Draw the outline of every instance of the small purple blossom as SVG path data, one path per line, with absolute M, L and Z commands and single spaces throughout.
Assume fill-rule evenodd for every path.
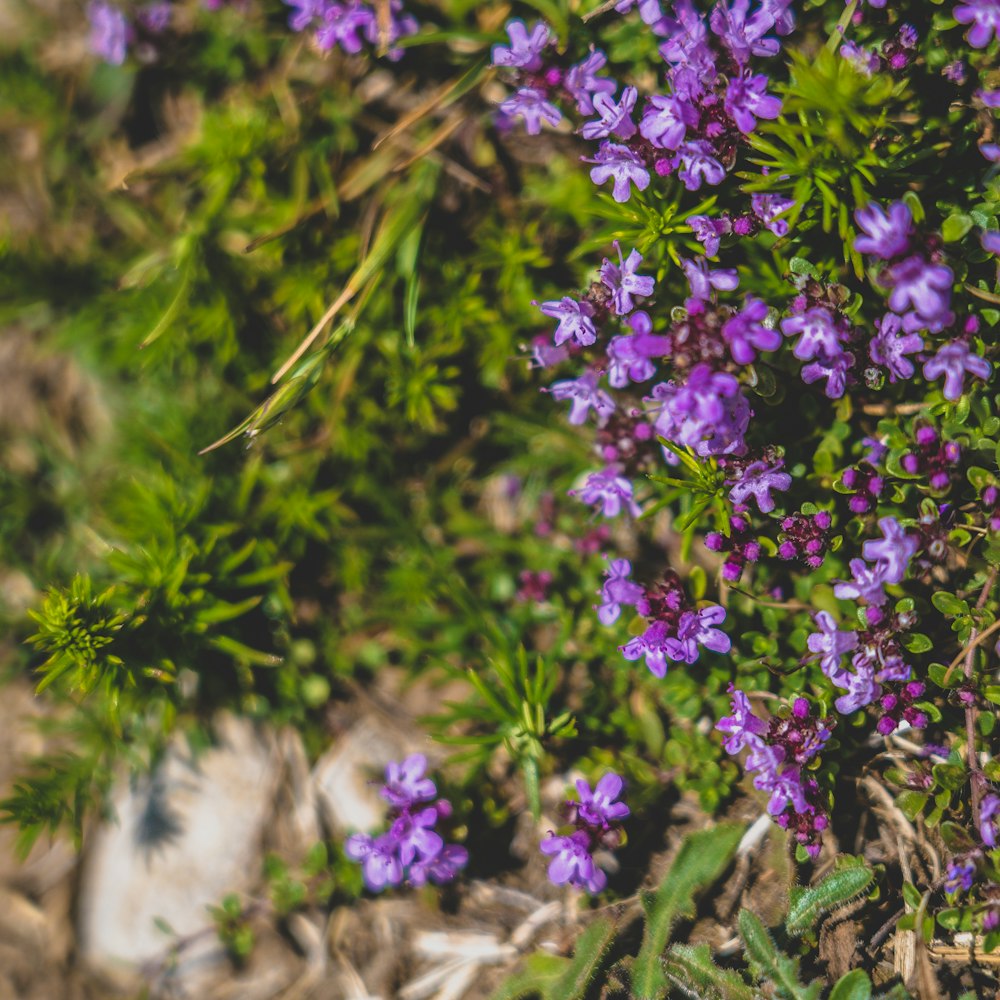
M 914 363 L 905 356 L 923 350 L 924 346 L 923 339 L 916 332 L 900 335 L 903 320 L 894 313 L 887 313 L 881 319 L 876 321 L 877 332 L 869 344 L 869 355 L 872 361 L 887 368 L 890 382 L 911 378 L 915 371 Z
M 876 562 L 882 566 L 883 582 L 891 584 L 898 584 L 903 580 L 911 559 L 919 547 L 919 541 L 916 536 L 907 533 L 893 516 L 879 519 L 878 524 L 883 535 L 882 539 L 866 541 L 862 547 L 864 557 L 870 562 Z
M 548 27 L 543 22 L 536 22 L 529 33 L 525 23 L 519 19 L 511 19 L 505 27 L 510 40 L 511 46 L 495 45 L 492 50 L 492 62 L 493 66 L 518 68 L 531 72 L 536 71 L 542 67 L 541 51 L 550 43 L 551 39 Z
M 635 637 L 619 648 L 625 659 L 633 661 L 643 657 L 647 667 L 653 675 L 661 678 L 665 676 L 667 668 L 667 642 L 670 638 L 668 625 L 662 621 L 653 621 L 641 635 Z
M 950 895 L 955 895 L 961 892 L 969 892 L 972 887 L 976 869 L 974 864 L 970 861 L 952 861 L 947 867 L 944 885 L 944 891 Z
M 857 647 L 858 635 L 853 631 L 841 631 L 837 629 L 837 624 L 829 612 L 821 611 L 815 615 L 815 622 L 820 630 L 807 638 L 807 646 L 810 651 L 819 655 L 821 668 L 826 675 L 832 679 L 843 674 L 841 663 L 844 655 Z
M 974 48 L 985 48 L 990 42 L 992 37 L 1000 37 L 1000 0 L 968 0 L 954 8 L 953 15 L 959 23 L 973 25 L 968 35 L 969 44 Z
M 674 163 L 675 167 L 679 167 L 678 176 L 688 190 L 695 191 L 700 189 L 703 181 L 708 184 L 714 186 L 722 183 L 726 175 L 725 169 L 716 157 L 715 151 L 711 144 L 703 139 L 683 143 L 679 148 Z
M 366 887 L 371 891 L 378 892 L 389 886 L 400 885 L 404 877 L 403 866 L 396 854 L 396 841 L 388 832 L 376 838 L 361 833 L 349 836 L 344 846 L 345 854 L 352 860 L 361 862 L 363 879 Z
M 887 213 L 876 201 L 855 212 L 855 221 L 865 234 L 855 239 L 854 248 L 860 253 L 872 255 L 888 261 L 905 253 L 909 247 L 913 229 L 912 215 L 908 206 L 902 201 L 891 203 Z
M 997 819 L 1000 815 L 1000 795 L 991 792 L 986 794 L 980 803 L 979 826 L 981 836 L 984 844 L 991 849 L 996 848 L 1000 842 Z
M 616 102 L 613 97 L 605 93 L 599 93 L 593 97 L 594 111 L 599 115 L 598 120 L 584 123 L 580 130 L 583 137 L 590 140 L 606 138 L 613 135 L 621 140 L 627 140 L 635 134 L 636 128 L 631 116 L 636 104 L 638 93 L 634 85 L 623 88 L 621 99 Z
M 575 805 L 578 819 L 592 828 L 606 830 L 613 824 L 626 818 L 631 814 L 628 805 L 617 800 L 623 791 L 624 781 L 617 773 L 610 772 L 600 777 L 592 792 L 588 782 L 583 779 L 577 779 L 576 786 L 580 801 Z
M 729 755 L 735 755 L 747 747 L 758 747 L 762 745 L 761 737 L 767 733 L 768 727 L 765 722 L 753 714 L 749 700 L 744 692 L 735 688 L 731 683 L 729 689 L 731 700 L 732 715 L 719 720 L 714 728 L 728 735 L 722 744 Z
M 923 376 L 930 381 L 945 377 L 943 393 L 946 399 L 953 401 L 961 397 L 964 390 L 964 377 L 967 373 L 984 380 L 988 378 L 992 369 L 991 363 L 973 352 L 965 340 L 955 340 L 943 345 L 932 358 L 923 364 Z
M 769 513 L 775 509 L 775 501 L 771 494 L 772 490 L 786 491 L 790 488 L 792 480 L 788 473 L 781 471 L 784 462 L 780 461 L 770 466 L 764 461 L 755 461 L 746 466 L 730 490 L 729 497 L 734 504 L 746 504 L 751 496 L 755 500 L 761 513 Z
M 571 408 L 569 418 L 571 424 L 580 425 L 585 422 L 590 411 L 593 410 L 597 416 L 598 423 L 602 425 L 615 410 L 615 403 L 608 393 L 598 387 L 598 375 L 591 370 L 578 378 L 556 382 L 549 388 L 552 395 L 557 401 L 571 400 Z
M 739 77 L 730 80 L 726 92 L 724 106 L 742 133 L 747 134 L 753 132 L 756 126 L 756 118 L 771 119 L 777 118 L 781 111 L 781 100 L 767 93 L 768 78 L 765 74 Z
M 583 502 L 599 508 L 602 515 L 607 518 L 617 517 L 624 508 L 632 517 L 638 517 L 641 512 L 633 497 L 633 484 L 612 467 L 602 472 L 590 473 L 583 488 L 573 492 Z
M 838 357 L 843 353 L 840 341 L 841 330 L 830 311 L 822 307 L 815 307 L 803 313 L 785 318 L 780 323 L 782 332 L 787 336 L 800 336 L 793 350 L 793 355 L 801 360 L 819 359 L 829 361 Z
M 678 624 L 676 637 L 667 638 L 665 643 L 667 655 L 670 659 L 691 664 L 697 661 L 699 654 L 699 646 L 720 653 L 728 652 L 731 647 L 731 639 L 723 632 L 715 627 L 726 619 L 726 610 L 719 605 L 711 605 L 697 612 L 687 611 L 682 614 Z
M 519 117 L 523 118 L 526 134 L 535 135 L 540 134 L 542 121 L 552 126 L 558 125 L 562 118 L 560 110 L 546 99 L 546 94 L 541 89 L 526 87 L 518 90 L 498 107 L 502 114 L 512 118 Z
M 792 208 L 796 205 L 794 199 L 771 193 L 756 193 L 751 196 L 751 207 L 754 213 L 763 225 L 776 236 L 781 237 L 785 236 L 789 230 L 789 223 L 786 219 L 778 217 Z
M 914 321 L 930 329 L 937 329 L 950 321 L 951 315 L 949 310 L 954 273 L 948 266 L 931 264 L 919 256 L 912 256 L 895 263 L 887 273 L 892 285 L 888 300 L 891 310 L 901 314 L 912 307 L 916 314 Z
M 769 311 L 769 306 L 762 300 L 747 294 L 742 310 L 736 313 L 726 320 L 721 331 L 723 339 L 727 342 L 734 361 L 740 364 L 751 364 L 756 360 L 757 352 L 777 350 L 781 343 L 781 335 L 777 330 L 763 325 Z
M 558 319 L 559 323 L 553 337 L 554 344 L 558 346 L 570 339 L 582 348 L 596 342 L 597 334 L 593 321 L 594 309 L 588 301 L 579 302 L 567 296 L 561 299 L 542 302 L 539 306 L 542 313 L 552 318 Z
M 697 127 L 699 120 L 697 108 L 693 104 L 676 94 L 669 95 L 653 95 L 647 101 L 639 127 L 639 133 L 655 147 L 676 150 L 684 140 L 687 130 Z
M 648 296 L 653 293 L 655 282 L 653 277 L 638 274 L 637 269 L 644 259 L 636 249 L 632 249 L 627 259 L 623 258 L 619 242 L 615 241 L 614 245 L 619 257 L 618 266 L 605 257 L 600 269 L 600 277 L 603 284 L 610 290 L 615 313 L 620 316 L 627 315 L 634 307 L 633 296 Z
M 691 228 L 697 240 L 702 243 L 706 256 L 714 257 L 718 251 L 720 243 L 720 236 L 732 233 L 732 225 L 730 220 L 726 215 L 719 219 L 713 219 L 707 216 L 697 215 L 689 217 L 686 221 Z
M 602 625 L 610 626 L 620 618 L 622 605 L 634 606 L 643 599 L 645 592 L 643 587 L 630 579 L 632 567 L 628 560 L 620 559 L 611 562 L 605 573 L 605 580 L 600 593 L 602 604 L 596 607 L 598 618 Z
M 433 799 L 437 793 L 434 782 L 424 776 L 428 762 L 424 754 L 412 754 L 400 762 L 390 762 L 385 769 L 385 782 L 380 792 L 381 796 L 392 806 L 398 809 L 411 809 L 415 804 Z
M 736 269 L 726 268 L 710 269 L 705 258 L 700 257 L 693 260 L 682 258 L 681 264 L 687 278 L 693 297 L 699 299 L 707 301 L 712 297 L 712 288 L 724 291 L 732 291 L 738 287 L 739 279 Z
M 592 49 L 589 55 L 579 63 L 574 65 L 567 71 L 563 85 L 577 103 L 577 110 L 582 115 L 589 115 L 595 113 L 594 97 L 599 94 L 613 94 L 616 89 L 615 82 L 609 78 L 595 75 L 606 65 L 607 59 L 603 52 Z
M 821 379 L 826 379 L 824 390 L 825 395 L 831 399 L 840 399 L 846 390 L 849 370 L 853 366 L 855 359 L 853 353 L 845 352 L 829 360 L 821 359 L 803 367 L 801 377 L 806 384 L 811 384 Z
M 607 371 L 608 383 L 615 388 L 625 388 L 630 382 L 637 383 L 648 381 L 655 373 L 656 369 L 651 359 L 664 356 L 670 351 L 670 338 L 643 332 L 637 332 L 631 335 L 620 335 L 612 338 L 607 347 L 608 366 Z M 633 317 L 644 314 L 633 313 Z
M 127 47 L 131 37 L 131 28 L 123 12 L 115 6 L 102 0 L 95 0 L 86 7 L 91 29 L 89 43 L 91 51 L 106 62 L 113 65 L 121 65 L 126 59 Z
M 556 885 L 566 884 L 583 889 L 593 894 L 601 892 L 607 884 L 607 875 L 597 867 L 592 855 L 591 838 L 585 830 L 578 830 L 568 836 L 559 836 L 551 834 L 541 841 L 540 848 L 542 853 L 552 857 L 548 870 L 548 878 Z
M 609 178 L 614 180 L 612 195 L 615 201 L 622 203 L 628 201 L 631 195 L 631 184 L 639 191 L 645 190 L 650 182 L 650 175 L 642 158 L 628 147 L 608 141 L 603 141 L 594 159 L 584 159 L 596 165 L 590 171 L 591 178 L 596 185 L 603 185 Z
M 750 409 L 736 378 L 728 373 L 713 372 L 708 365 L 701 363 L 692 368 L 684 385 L 662 383 L 653 388 L 653 398 L 661 402 L 661 410 L 656 422 L 657 431 L 669 441 L 692 448 L 701 456 L 742 453 L 745 449 L 744 436 L 750 420 Z
M 884 565 L 871 566 L 861 559 L 852 559 L 849 564 L 853 577 L 851 581 L 835 583 L 834 595 L 841 599 L 854 600 L 861 599 L 874 606 L 880 606 L 888 600 L 882 587 L 886 582 Z

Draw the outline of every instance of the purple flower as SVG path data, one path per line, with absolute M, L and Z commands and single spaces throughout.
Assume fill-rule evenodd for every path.
M 852 559 L 849 564 L 853 577 L 852 581 L 835 583 L 834 593 L 837 598 L 851 600 L 862 599 L 871 605 L 880 606 L 887 600 L 883 587 L 885 581 L 885 567 L 881 565 L 870 566 L 861 559 Z
M 614 179 L 612 196 L 616 202 L 623 203 L 629 200 L 631 193 L 630 185 L 634 184 L 637 190 L 642 191 L 649 186 L 650 176 L 642 158 L 628 147 L 608 141 L 603 141 L 594 159 L 584 159 L 584 161 L 596 164 L 590 171 L 591 178 L 596 185 L 603 185 L 610 177 Z
M 876 321 L 877 333 L 869 345 L 869 354 L 872 361 L 888 368 L 890 382 L 911 378 L 915 370 L 913 363 L 905 356 L 924 349 L 923 339 L 915 332 L 899 336 L 902 323 L 900 317 L 893 313 L 886 313 L 881 320 Z
M 289 26 L 295 31 L 302 31 L 311 26 L 313 22 L 322 17 L 327 0 L 283 0 L 286 4 L 294 8 L 294 12 L 290 15 Z
M 818 356 L 821 360 L 831 361 L 843 354 L 840 342 L 841 331 L 830 311 L 822 307 L 815 307 L 803 313 L 785 318 L 780 323 L 782 332 L 787 336 L 801 335 L 793 350 L 793 354 L 801 360 L 810 360 Z
M 664 356 L 670 350 L 670 338 L 647 333 L 636 333 L 632 335 L 620 335 L 612 338 L 607 347 L 608 366 L 607 371 L 608 383 L 615 388 L 623 388 L 631 382 L 639 383 L 648 380 L 654 375 L 656 370 L 651 358 Z
M 729 690 L 731 697 L 732 716 L 721 718 L 714 727 L 728 735 L 722 744 L 729 755 L 735 755 L 748 746 L 754 748 L 761 746 L 761 739 L 768 731 L 767 723 L 754 715 L 749 701 L 745 693 L 735 688 L 730 684 Z
M 676 94 L 669 95 L 653 95 L 647 100 L 639 127 L 639 133 L 655 147 L 676 150 L 683 141 L 688 128 L 695 128 L 699 121 L 699 115 L 696 107 Z
M 768 305 L 762 300 L 747 294 L 742 310 L 732 316 L 723 324 L 721 332 L 723 338 L 727 343 L 734 361 L 740 364 L 750 364 L 756 361 L 757 351 L 774 351 L 780 346 L 781 336 L 778 331 L 763 325 L 769 310 Z
M 590 55 L 582 61 L 574 65 L 567 71 L 564 81 L 564 86 L 577 103 L 577 110 L 582 115 L 592 115 L 595 110 L 593 99 L 596 94 L 613 94 L 617 88 L 615 82 L 609 78 L 596 76 L 597 72 L 606 65 L 607 60 L 603 52 L 592 49 Z
M 141 8 L 137 15 L 139 20 L 147 30 L 154 34 L 158 34 L 166 30 L 170 22 L 173 12 L 171 4 L 165 0 L 159 0 L 159 2 L 152 2 Z
M 356 834 L 348 838 L 344 847 L 346 855 L 353 860 L 361 862 L 363 879 L 366 887 L 372 892 L 379 892 L 388 885 L 397 886 L 403 881 L 403 867 L 396 853 L 397 843 L 390 833 L 386 833 L 374 839 L 366 834 Z
M 635 637 L 619 648 L 625 659 L 632 661 L 644 657 L 647 668 L 656 676 L 660 678 L 664 677 L 667 669 L 667 643 L 670 638 L 667 624 L 662 621 L 656 621 L 649 625 L 643 634 Z
M 944 883 L 944 889 L 947 894 L 954 895 L 960 892 L 969 892 L 972 887 L 976 869 L 974 864 L 970 861 L 952 861 L 948 866 L 946 872 L 946 879 Z
M 948 266 L 930 264 L 920 256 L 911 256 L 890 267 L 888 276 L 893 284 L 888 300 L 890 308 L 897 313 L 903 313 L 912 305 L 922 325 L 937 328 L 950 320 L 949 308 L 954 274 Z
M 1000 90 L 977 90 L 974 95 L 977 98 L 987 107 L 992 108 L 1000 108 Z
M 551 834 L 541 841 L 540 848 L 543 854 L 553 856 L 548 868 L 548 877 L 556 885 L 568 884 L 586 890 L 592 894 L 598 894 L 607 884 L 607 875 L 597 867 L 591 854 L 590 837 L 587 832 L 579 830 L 568 836 L 558 836 Z
M 711 298 L 713 288 L 728 291 L 734 290 L 739 285 L 739 278 L 736 269 L 724 268 L 710 269 L 706 259 L 702 257 L 694 260 L 681 259 L 681 263 L 691 289 L 692 296 L 705 301 Z
M 713 9 L 709 21 L 712 30 L 730 50 L 738 63 L 744 66 L 752 55 L 763 57 L 776 55 L 780 50 L 780 43 L 774 37 L 765 37 L 775 24 L 775 12 L 779 5 L 773 4 L 763 4 L 748 17 L 750 0 L 734 0 L 731 7 L 720 1 Z M 782 13 L 789 4 L 781 4 Z
M 592 320 L 594 309 L 588 301 L 579 302 L 567 296 L 559 300 L 552 300 L 541 303 L 539 307 L 543 314 L 560 320 L 553 337 L 554 344 L 558 346 L 571 339 L 581 347 L 589 346 L 596 341 L 596 329 Z
M 592 408 L 597 415 L 599 426 L 603 424 L 615 409 L 615 403 L 606 392 L 598 388 L 598 375 L 591 370 L 576 379 L 565 380 L 554 383 L 549 390 L 554 398 L 560 401 L 568 399 L 572 400 L 569 422 L 575 425 L 584 424 L 589 412 Z
M 510 40 L 511 46 L 495 45 L 492 50 L 492 65 L 500 67 L 515 67 L 531 72 L 537 71 L 542 65 L 541 52 L 550 42 L 549 28 L 543 22 L 536 22 L 529 34 L 524 22 L 519 19 L 511 19 L 505 27 Z
M 596 607 L 598 618 L 603 625 L 610 626 L 620 617 L 622 604 L 634 606 L 645 597 L 645 591 L 641 585 L 629 579 L 632 571 L 631 563 L 623 558 L 611 562 L 605 573 L 605 580 L 600 593 L 603 603 Z
M 632 249 L 627 259 L 623 258 L 619 243 L 615 240 L 614 245 L 619 257 L 619 266 L 605 257 L 600 268 L 600 280 L 611 291 L 615 314 L 622 316 L 627 315 L 634 307 L 632 296 L 647 296 L 652 295 L 655 283 L 651 276 L 638 275 L 637 269 L 644 259 L 636 249 Z
M 714 148 L 704 139 L 684 143 L 679 147 L 674 166 L 682 167 L 677 174 L 687 189 L 694 191 L 699 189 L 703 181 L 713 186 L 722 183 L 726 174 L 725 169 L 716 157 Z
M 781 101 L 776 97 L 767 94 L 768 77 L 762 74 L 733 78 L 728 84 L 725 97 L 724 107 L 736 123 L 738 129 L 745 134 L 753 132 L 758 118 L 769 119 L 777 118 L 781 111 Z
M 699 654 L 698 646 L 703 646 L 712 651 L 722 653 L 728 652 L 731 647 L 731 642 L 727 634 L 714 627 L 726 619 L 726 610 L 720 606 L 713 605 L 696 612 L 686 611 L 681 615 L 677 628 L 677 637 L 665 639 L 666 654 L 670 659 L 691 664 L 697 661 Z
M 719 219 L 713 219 L 707 216 L 698 215 L 689 217 L 686 221 L 692 229 L 696 239 L 703 244 L 705 254 L 711 258 L 718 252 L 721 236 L 732 232 L 732 225 L 730 220 L 726 215 Z
M 987 847 L 993 849 L 999 845 L 997 818 L 1000 814 L 1000 796 L 994 793 L 988 793 L 982 799 L 980 805 L 980 831 L 983 842 Z
M 590 140 L 605 138 L 612 135 L 626 141 L 636 133 L 636 127 L 630 116 L 635 107 L 638 91 L 633 85 L 623 89 L 620 101 L 616 102 L 613 97 L 605 93 L 599 93 L 593 99 L 594 110 L 599 115 L 598 120 L 584 123 L 580 130 L 583 137 Z
M 429 879 L 436 884 L 444 884 L 453 880 L 468 863 L 468 851 L 462 846 L 455 844 L 446 844 L 438 854 L 432 857 L 415 861 L 409 870 L 408 881 L 415 886 L 423 885 Z
M 808 650 L 820 655 L 820 665 L 824 673 L 832 679 L 842 675 L 841 660 L 846 653 L 856 648 L 858 641 L 857 633 L 853 631 L 839 631 L 832 615 L 825 611 L 819 611 L 815 617 L 815 622 L 820 631 L 811 635 L 807 639 Z
M 124 14 L 116 7 L 101 0 L 95 0 L 87 6 L 87 14 L 91 29 L 89 43 L 90 50 L 106 62 L 115 65 L 121 65 L 125 60 L 128 43 L 131 38 L 131 28 Z
M 582 822 L 595 829 L 607 829 L 614 823 L 626 818 L 630 813 L 629 807 L 623 802 L 614 801 L 620 796 L 624 786 L 623 780 L 617 773 L 609 772 L 600 778 L 592 792 L 588 782 L 582 779 L 575 781 L 580 801 L 576 805 L 578 817 Z
M 390 0 L 386 36 L 382 38 L 382 30 L 377 17 L 373 17 L 365 26 L 365 36 L 371 45 L 380 45 L 384 42 L 389 46 L 402 37 L 415 34 L 418 30 L 419 26 L 414 17 L 402 13 L 402 0 Z M 392 61 L 397 61 L 404 55 L 404 49 L 397 47 L 389 47 L 386 56 Z M 363 9 L 366 5 L 356 2 L 354 6 Z
M 864 557 L 870 562 L 878 562 L 882 567 L 883 583 L 898 584 L 903 580 L 910 560 L 921 545 L 916 536 L 907 534 L 894 517 L 879 518 L 878 524 L 883 535 L 882 539 L 866 541 L 862 547 Z
M 601 515 L 608 518 L 618 517 L 623 508 L 633 517 L 638 517 L 641 512 L 634 500 L 632 483 L 613 468 L 609 468 L 604 471 L 590 474 L 584 487 L 578 491 L 572 491 L 574 495 L 578 495 L 581 501 L 593 506 L 600 506 Z
M 991 162 L 1000 162 L 1000 144 L 992 143 L 980 143 L 979 149 L 984 158 Z
M 887 260 L 904 254 L 908 249 L 913 230 L 912 216 L 909 208 L 903 201 L 897 201 L 890 205 L 887 214 L 876 201 L 855 212 L 855 220 L 866 235 L 855 238 L 854 247 L 859 253 L 869 254 Z
M 780 471 L 783 465 L 783 461 L 779 461 L 773 466 L 769 466 L 763 461 L 754 461 L 744 468 L 740 477 L 730 489 L 729 498 L 734 504 L 746 504 L 750 497 L 754 498 L 761 513 L 768 513 L 775 509 L 775 502 L 769 491 L 773 490 L 787 491 L 791 485 L 791 476 L 787 473 Z
M 544 92 L 535 88 L 521 88 L 499 106 L 499 110 L 507 116 L 523 118 L 527 135 L 538 135 L 543 121 L 553 126 L 558 125 L 562 118 L 562 114 L 557 107 L 548 101 Z
M 854 355 L 849 352 L 845 352 L 832 359 L 828 360 L 818 360 L 802 368 L 801 377 L 806 384 L 811 384 L 822 378 L 827 379 L 824 391 L 825 395 L 831 399 L 838 399 L 843 396 L 847 385 L 848 372 L 855 360 Z
M 1000 231 L 984 231 L 981 236 L 981 244 L 984 250 L 994 255 L 1000 255 Z M 996 93 L 1000 94 L 1000 90 Z
M 955 7 L 953 15 L 960 24 L 973 24 L 968 36 L 969 44 L 974 48 L 983 48 L 989 44 L 992 36 L 1000 37 L 1000 0 L 970 0 Z
M 879 696 L 881 689 L 876 681 L 873 670 L 869 667 L 864 666 L 855 672 L 845 671 L 831 679 L 836 686 L 845 689 L 848 693 L 836 699 L 834 703 L 838 712 L 845 715 L 850 714 L 874 702 Z M 854 665 L 858 668 L 858 661 L 855 657 Z
M 749 423 L 750 409 L 736 378 L 728 373 L 713 372 L 707 364 L 701 362 L 691 370 L 685 383 L 679 387 L 676 383 L 662 383 L 653 388 L 653 398 L 662 402 L 661 411 L 656 421 L 657 431 L 669 441 L 691 447 L 701 456 L 740 453 L 745 449 L 743 438 Z
M 760 757 L 759 774 L 754 777 L 754 786 L 760 790 L 772 793 L 766 809 L 772 817 L 783 813 L 790 804 L 796 813 L 807 813 L 811 809 L 803 782 L 800 768 L 796 766 L 783 767 L 779 772 L 775 762 L 784 760 L 780 748 L 768 747 L 767 764 L 763 763 L 764 755 L 757 751 L 751 756 Z
M 787 220 L 778 216 L 794 207 L 796 203 L 793 199 L 776 194 L 758 193 L 751 196 L 751 206 L 754 213 L 765 227 L 778 237 L 784 237 L 789 232 L 789 224 Z
M 923 366 L 924 377 L 929 380 L 935 380 L 943 376 L 945 380 L 943 394 L 946 399 L 954 401 L 961 397 L 964 389 L 964 376 L 966 372 L 984 380 L 989 377 L 992 367 L 988 361 L 971 351 L 968 343 L 963 340 L 955 340 L 943 345 L 932 358 L 925 362 Z
M 373 27 L 377 27 L 375 16 L 369 8 L 357 2 L 346 4 L 328 2 L 323 5 L 321 15 L 321 23 L 317 29 L 315 37 L 317 46 L 325 52 L 337 47 L 349 54 L 356 54 L 362 50 L 362 40 L 359 36 L 359 32 L 364 32 Z
M 422 754 L 412 754 L 401 762 L 391 762 L 387 765 L 385 773 L 385 783 L 380 792 L 381 796 L 392 806 L 399 809 L 408 809 L 420 802 L 429 801 L 436 796 L 436 787 L 433 781 L 425 777 L 427 758 Z
M 432 806 L 413 814 L 406 810 L 392 822 L 388 835 L 395 840 L 397 854 L 402 865 L 408 866 L 418 857 L 423 860 L 431 859 L 437 856 L 444 846 L 444 840 L 432 829 L 438 818 L 437 809 Z

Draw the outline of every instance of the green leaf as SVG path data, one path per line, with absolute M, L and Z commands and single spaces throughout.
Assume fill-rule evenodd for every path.
M 563 973 L 552 985 L 547 994 L 550 1000 L 577 1000 L 586 996 L 589 987 L 605 962 L 618 930 L 612 921 L 606 918 L 597 920 L 587 928 L 577 941 L 573 958 Z
M 695 946 L 678 944 L 671 946 L 664 963 L 664 971 L 669 981 L 689 996 L 695 995 L 704 1000 L 753 1000 L 760 995 L 746 983 L 735 970 L 719 968 L 713 960 L 709 946 L 704 943 Z
M 932 603 L 937 610 L 950 617 L 955 617 L 969 613 L 969 607 L 967 602 L 960 600 L 952 594 L 945 591 L 936 591 L 931 598 Z
M 694 899 L 697 893 L 713 884 L 726 869 L 744 832 L 742 825 L 724 824 L 710 829 L 696 832 L 686 838 L 668 872 L 656 891 L 643 893 L 640 898 L 646 917 L 642 942 L 633 967 L 632 993 L 639 1000 L 654 1000 L 663 995 L 668 985 L 661 961 L 674 924 L 681 917 L 693 917 L 695 913 Z
M 944 220 L 942 227 L 942 236 L 945 242 L 956 242 L 962 239 L 971 229 L 973 225 L 973 220 L 969 215 L 963 214 L 953 214 Z
M 867 973 L 859 968 L 847 973 L 837 981 L 831 992 L 828 1000 L 870 1000 L 872 993 L 872 983 Z
M 779 951 L 770 933 L 758 917 L 745 907 L 740 913 L 738 920 L 739 932 L 752 968 L 758 977 L 773 984 L 776 996 L 789 1000 L 818 1000 L 821 988 L 819 982 L 807 986 L 802 984 L 799 979 L 798 960 L 789 957 Z
M 832 873 L 815 886 L 793 891 L 786 922 L 786 927 L 790 935 L 799 936 L 813 929 L 822 915 L 841 906 L 865 893 L 876 879 L 873 870 L 863 865 L 853 864 Z

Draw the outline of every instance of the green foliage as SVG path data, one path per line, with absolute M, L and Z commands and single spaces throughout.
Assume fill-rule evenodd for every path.
M 255 936 L 248 919 L 248 915 L 239 896 L 235 894 L 228 894 L 219 905 L 208 906 L 208 910 L 220 941 L 233 961 L 238 964 L 243 964 L 249 957 L 255 945 Z
M 814 886 L 792 888 L 786 922 L 786 927 L 790 935 L 800 936 L 814 930 L 820 918 L 826 914 L 854 900 L 869 890 L 876 877 L 875 872 L 860 859 L 846 857 L 841 859 L 839 868 Z
M 742 827 L 734 825 L 722 825 L 712 829 L 691 834 L 685 841 L 667 874 L 655 892 L 643 892 L 640 898 L 645 916 L 642 943 L 631 969 L 632 988 L 639 1000 L 653 1000 L 662 995 L 667 985 L 662 966 L 662 957 L 678 919 L 694 917 L 696 896 L 716 882 L 728 866 L 744 831 Z

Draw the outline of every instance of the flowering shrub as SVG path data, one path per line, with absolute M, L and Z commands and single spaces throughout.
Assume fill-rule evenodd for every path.
M 872 955 L 889 934 L 970 934 L 977 957 L 1000 946 L 1000 766 L 995 759 L 1000 502 L 995 330 L 1000 319 L 1000 148 L 995 140 L 1000 12 L 996 0 L 923 4 L 824 0 L 624 0 L 585 11 L 562 1 L 517 6 L 308 1 L 94 3 L 78 10 L 90 54 L 54 76 L 38 52 L 48 24 L 38 21 L 0 123 L 20 136 L 5 159 L 17 197 L 39 216 L 3 234 L 11 330 L 72 355 L 116 416 L 113 436 L 75 399 L 61 430 L 24 433 L 2 412 L 0 478 L 19 498 L 0 517 L 8 568 L 28 580 L 23 608 L 0 601 L 4 621 L 34 649 L 21 664 L 65 711 L 65 750 L 40 758 L 2 803 L 28 848 L 41 831 L 101 810 L 119 766 L 152 767 L 177 729 L 200 734 L 223 707 L 296 728 L 317 757 L 367 687 L 455 752 L 444 800 L 417 753 L 386 769 L 387 828 L 333 837 L 351 862 L 330 871 L 329 899 L 446 884 L 460 901 L 470 874 L 572 899 L 588 925 L 571 960 L 544 955 L 507 995 L 556 995 L 567 981 L 650 998 L 696 983 L 705 995 L 816 996 L 817 936 L 825 913 L 867 906 L 870 952 L 852 983 L 863 996 L 886 978 Z M 694 799 L 703 813 L 757 814 L 798 867 L 780 868 L 789 906 L 768 923 L 733 899 L 718 939 L 744 942 L 747 970 L 718 969 L 708 947 L 670 943 L 693 898 L 758 849 L 742 825 L 722 823 L 687 840 L 662 878 L 658 855 Z M 243 911 L 219 919 L 244 958 Z M 429 708 L 413 691 L 445 679 L 449 696 Z M 45 149 L 44 170 L 35 170 L 30 135 Z M 983 984 L 949 972 L 949 988 Z M 872 811 L 897 825 L 883 838 Z M 577 798 L 558 801 L 570 773 Z M 51 124 L 36 134 L 27 107 Z

